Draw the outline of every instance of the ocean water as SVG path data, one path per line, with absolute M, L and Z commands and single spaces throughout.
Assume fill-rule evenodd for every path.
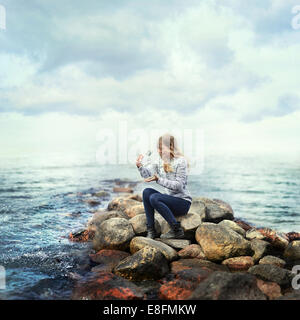
M 130 165 L 98 165 L 93 158 L 76 155 L 48 154 L 1 158 L 0 173 L 0 266 L 4 266 L 6 271 L 6 289 L 0 289 L 0 299 L 69 299 L 74 282 L 72 274 L 86 272 L 87 256 L 91 245 L 84 243 L 75 243 L 68 240 L 68 233 L 84 227 L 93 210 L 106 207 L 111 198 L 115 196 L 112 191 L 115 179 L 126 179 L 130 181 L 138 182 L 135 188 L 136 192 L 141 192 L 146 187 L 151 186 L 163 191 L 156 183 L 143 183 L 134 164 Z M 201 196 L 221 199 L 231 204 L 236 216 L 256 225 L 268 227 L 284 232 L 295 231 L 300 232 L 300 203 L 299 199 L 300 179 L 300 161 L 266 157 L 250 157 L 210 156 L 205 159 L 203 171 L 199 174 L 191 173 L 189 177 L 189 188 L 193 197 Z M 99 190 L 107 190 L 111 195 L 101 200 L 98 206 L 92 207 L 83 200 L 92 198 L 92 194 Z

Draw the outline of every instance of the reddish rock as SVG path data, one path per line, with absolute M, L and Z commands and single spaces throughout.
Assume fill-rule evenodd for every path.
M 196 244 L 191 244 L 179 251 L 178 250 L 178 255 L 180 258 L 187 259 L 194 258 L 203 259 L 205 260 L 206 258 L 200 246 Z
M 296 232 L 288 232 L 290 233 L 286 233 L 286 235 L 290 242 L 296 240 L 300 240 L 300 233 Z
M 72 296 L 72 300 L 140 300 L 144 298 L 144 295 L 140 289 L 134 284 L 128 280 L 122 278 L 112 273 L 108 272 L 98 272 L 100 273 L 94 274 L 87 279 L 79 281 L 76 286 L 73 292 Z
M 118 250 L 102 249 L 95 254 L 91 254 L 89 255 L 91 260 L 96 263 L 100 264 L 100 265 L 93 268 L 92 270 L 93 272 L 104 271 L 112 271 L 115 266 L 122 260 L 131 255 L 127 252 Z
M 95 236 L 95 232 L 92 230 L 81 230 L 73 233 L 71 232 L 69 235 L 69 239 L 70 241 L 79 242 L 86 242 L 92 240 L 93 240 L 94 236 Z
M 257 285 L 260 290 L 271 300 L 279 298 L 282 295 L 280 286 L 276 283 L 274 282 L 270 282 L 264 281 L 260 279 L 257 279 Z
M 283 233 L 279 233 L 271 229 L 267 228 L 258 228 L 257 231 L 258 231 L 264 236 L 268 242 L 270 242 L 273 247 L 278 249 L 283 250 L 287 247 L 289 242 L 289 238 L 284 234 Z
M 114 187 L 113 190 L 113 192 L 120 192 L 133 193 L 133 189 L 129 187 Z
M 252 257 L 248 256 L 239 256 L 241 257 L 236 257 L 227 259 L 222 262 L 222 264 L 227 266 L 231 271 L 245 271 L 247 270 L 254 265 L 254 262 Z
M 236 223 L 246 231 L 247 231 L 253 228 L 251 225 L 242 220 L 238 219 L 234 219 L 235 224 Z

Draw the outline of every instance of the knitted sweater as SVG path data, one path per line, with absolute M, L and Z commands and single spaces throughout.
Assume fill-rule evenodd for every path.
M 165 188 L 167 192 L 167 194 L 184 199 L 188 201 L 192 202 L 192 198 L 190 193 L 187 187 L 187 160 L 182 156 L 177 158 L 173 158 L 170 162 L 171 167 L 173 168 L 173 172 L 166 173 L 163 168 L 163 163 L 160 157 L 157 164 L 156 162 L 150 166 L 140 166 L 138 169 L 142 177 L 145 178 L 152 176 L 153 174 L 157 174 L 159 178 L 156 182 L 157 183 Z

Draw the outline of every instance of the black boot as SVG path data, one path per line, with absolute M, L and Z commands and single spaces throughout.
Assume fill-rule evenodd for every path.
M 156 238 L 160 237 L 159 236 L 159 235 L 156 231 L 154 226 L 148 226 L 147 224 L 147 236 L 145 237 L 153 239 Z
M 166 233 L 161 235 L 160 238 L 165 239 L 183 239 L 185 237 L 183 228 L 181 226 L 180 222 L 175 223 L 177 224 L 173 224 L 171 225 L 171 229 L 170 231 Z

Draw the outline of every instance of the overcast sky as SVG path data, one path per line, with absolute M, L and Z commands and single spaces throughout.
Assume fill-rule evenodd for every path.
M 78 0 L 0 0 L 6 11 L 6 30 L 0 30 L 0 154 L 17 153 L 33 150 L 58 148 L 73 145 L 80 148 L 97 142 L 97 134 L 102 128 L 117 127 L 119 121 L 126 121 L 129 130 L 141 128 L 148 130 L 157 128 L 168 131 L 190 129 L 203 129 L 205 150 L 218 153 L 234 153 L 300 155 L 299 133 L 300 115 L 299 71 L 300 31 L 292 28 L 291 23 L 294 16 L 292 9 L 300 0 L 224 0 L 220 1 L 204 0 L 112 0 Z

